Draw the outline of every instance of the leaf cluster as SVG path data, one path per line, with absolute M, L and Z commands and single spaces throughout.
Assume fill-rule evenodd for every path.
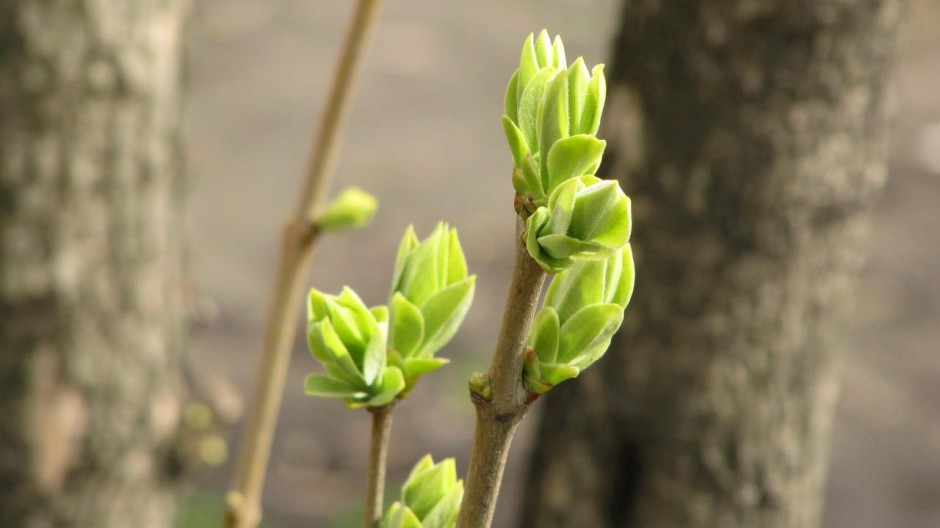
M 435 464 L 430 455 L 426 455 L 412 469 L 401 490 L 401 500 L 393 503 L 383 519 L 383 528 L 451 528 L 455 526 L 464 490 L 463 481 L 457 479 L 455 462 L 452 457 Z
M 385 306 L 367 307 L 352 289 L 345 287 L 340 295 L 334 296 L 312 289 L 308 297 L 308 345 L 315 358 L 322 363 L 327 373 L 309 375 L 304 385 L 308 395 L 343 398 L 349 407 L 378 407 L 388 404 L 397 397 L 404 397 L 422 375 L 442 367 L 448 360 L 433 355 L 452 339 L 468 311 L 474 292 L 475 276 L 468 276 L 466 261 L 455 230 L 441 222 L 427 239 L 419 242 L 412 227 L 405 232 L 397 255 L 390 298 L 391 311 Z

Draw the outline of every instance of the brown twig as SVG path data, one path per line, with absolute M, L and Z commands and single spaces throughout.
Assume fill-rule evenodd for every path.
M 486 528 L 491 524 L 501 481 L 513 435 L 529 407 L 527 393 L 522 383 L 523 362 L 525 343 L 546 275 L 527 252 L 521 236 L 522 222 L 517 220 L 516 256 L 508 298 L 500 332 L 487 380 L 475 380 L 475 386 L 486 386 L 486 394 L 473 393 L 472 397 L 477 413 L 475 435 L 466 482 L 466 489 L 457 524 L 457 528 Z
M 393 414 L 393 404 L 368 409 L 372 416 L 372 431 L 367 479 L 367 489 L 365 509 L 365 528 L 376 528 L 380 524 L 384 502 L 384 489 L 389 441 Z
M 364 49 L 372 32 L 381 0 L 359 0 L 347 33 L 342 53 L 336 69 L 308 171 L 294 216 L 285 227 L 276 279 L 267 320 L 262 356 L 255 390 L 246 420 L 231 491 L 228 496 L 229 507 L 224 522 L 225 528 L 254 528 L 260 519 L 260 497 L 283 392 L 292 343 L 301 306 L 304 281 L 310 263 L 315 237 L 313 219 L 329 185 L 338 150 L 339 140 L 347 120 Z

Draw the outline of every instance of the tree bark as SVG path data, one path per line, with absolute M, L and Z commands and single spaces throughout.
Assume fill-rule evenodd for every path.
M 174 520 L 174 444 L 183 389 L 179 361 L 183 336 L 180 144 L 179 140 L 181 33 L 187 5 L 185 0 L 0 0 L 0 527 L 168 528 Z
M 615 48 L 605 129 L 610 142 L 605 162 L 609 176 L 618 177 L 633 198 L 638 281 L 623 331 L 599 366 L 547 394 L 520 525 L 528 527 L 811 527 L 819 525 L 831 422 L 839 385 L 839 343 L 865 250 L 871 207 L 885 182 L 886 88 L 902 0 L 718 0 L 710 2 L 627 0 Z

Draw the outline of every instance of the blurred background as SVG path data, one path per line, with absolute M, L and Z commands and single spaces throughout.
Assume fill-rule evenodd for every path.
M 441 219 L 458 227 L 472 273 L 479 275 L 475 302 L 459 335 L 441 354 L 454 360 L 450 366 L 422 381 L 406 403 L 397 409 L 391 443 L 389 488 L 392 496 L 411 465 L 427 451 L 438 457 L 455 456 L 463 473 L 472 436 L 473 412 L 463 387 L 470 372 L 487 366 L 508 283 L 512 246 L 511 161 L 499 122 L 505 85 L 517 64 L 522 37 L 543 27 L 563 35 L 570 59 L 582 54 L 589 64 L 607 61 L 620 5 L 612 0 L 430 2 L 417 0 L 387 1 L 369 52 L 333 189 L 355 183 L 378 196 L 381 206 L 373 225 L 365 230 L 321 240 L 308 284 L 334 292 L 349 283 L 371 305 L 385 302 L 395 250 L 404 228 L 412 222 L 422 237 Z M 193 177 L 189 197 L 190 267 L 207 320 L 192 335 L 191 352 L 195 368 L 229 380 L 244 399 L 253 385 L 280 230 L 293 207 L 351 5 L 348 0 L 297 1 L 206 0 L 196 3 L 191 29 L 185 114 L 189 171 Z M 896 120 L 891 143 L 890 177 L 876 216 L 869 261 L 860 284 L 855 315 L 844 364 L 844 388 L 836 419 L 825 527 L 940 527 L 940 257 L 940 2 L 913 0 L 904 22 L 895 79 Z M 273 528 L 358 526 L 369 425 L 367 413 L 349 413 L 340 402 L 304 397 L 303 377 L 320 368 L 297 340 L 264 496 L 265 518 Z M 529 416 L 516 439 L 497 517 L 497 526 L 512 526 L 534 418 Z M 190 499 L 188 523 L 212 512 L 226 489 L 230 468 L 223 466 L 203 474 Z M 228 433 L 232 454 L 240 427 Z

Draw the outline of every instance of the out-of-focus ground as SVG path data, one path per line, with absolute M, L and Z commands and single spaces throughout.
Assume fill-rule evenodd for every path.
M 371 304 L 385 303 L 397 241 L 409 222 L 424 236 L 439 219 L 458 226 L 471 270 L 479 276 L 475 303 L 461 332 L 443 354 L 455 363 L 423 381 L 397 413 L 391 443 L 390 496 L 410 466 L 427 451 L 436 457 L 456 456 L 462 474 L 469 449 L 473 414 L 464 389 L 468 373 L 487 364 L 508 281 L 513 219 L 508 153 L 499 122 L 504 87 L 515 66 L 524 34 L 545 27 L 564 36 L 569 58 L 584 55 L 589 63 L 606 61 L 619 7 L 614 0 L 503 1 L 397 0 L 386 2 L 369 56 L 337 174 L 337 185 L 358 184 L 379 196 L 382 205 L 372 228 L 322 240 L 309 283 L 329 292 L 349 283 Z M 191 268 L 202 295 L 218 306 L 218 317 L 195 333 L 192 349 L 197 367 L 228 378 L 246 396 L 252 385 L 281 224 L 293 207 L 352 0 L 298 1 L 207 0 L 196 3 L 190 53 L 190 85 L 187 107 L 189 166 L 194 179 L 190 201 L 192 242 Z M 891 175 L 874 227 L 870 260 L 859 287 L 857 312 L 845 362 L 845 385 L 836 421 L 825 525 L 832 528 L 940 527 L 940 135 L 940 2 L 913 0 L 904 30 L 896 84 L 897 121 L 892 142 Z M 347 411 L 338 401 L 307 398 L 302 393 L 302 378 L 319 367 L 297 339 L 264 497 L 265 517 L 279 527 L 347 526 L 359 508 L 369 425 L 367 413 Z M 530 416 L 515 445 L 496 525 L 511 525 L 534 420 Z M 224 493 L 229 467 L 207 472 L 199 487 L 220 496 Z

